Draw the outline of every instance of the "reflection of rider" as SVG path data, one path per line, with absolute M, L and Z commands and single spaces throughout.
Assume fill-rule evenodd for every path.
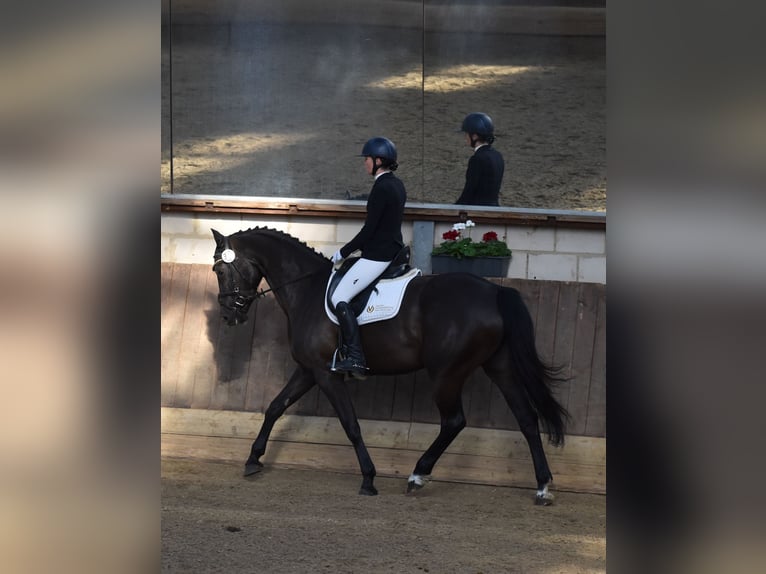
M 475 150 L 469 161 L 466 173 L 466 179 L 463 191 L 455 204 L 499 206 L 499 194 L 504 171 L 504 161 L 502 155 L 490 145 L 494 142 L 494 126 L 490 117 L 486 114 L 478 112 L 468 114 L 464 119 L 460 130 L 465 133 L 467 144 Z
M 336 263 L 361 249 L 361 258 L 352 266 L 341 280 L 332 296 L 342 335 L 344 355 L 343 359 L 337 362 L 332 370 L 362 375 L 367 371 L 365 358 L 362 349 L 357 320 L 348 302 L 376 279 L 386 268 L 403 247 L 403 240 L 401 230 L 406 194 L 404 185 L 392 172 L 398 168 L 396 148 L 390 140 L 382 137 L 374 137 L 365 143 L 361 153 L 367 173 L 374 176 L 375 180 L 367 201 L 367 213 L 365 223 L 356 236 L 333 255 L 332 262 Z

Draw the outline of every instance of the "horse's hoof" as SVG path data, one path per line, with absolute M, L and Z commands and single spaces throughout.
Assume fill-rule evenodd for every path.
M 414 481 L 408 481 L 406 490 L 405 495 L 414 495 L 423 488 L 424 484 L 419 484 Z
M 407 487 L 405 494 L 407 495 L 411 495 L 422 489 L 426 483 L 430 481 L 430 475 L 421 475 L 413 473 L 409 476 Z
M 373 486 L 368 487 L 362 486 L 359 491 L 359 495 L 371 496 L 375 496 L 379 494 L 378 493 L 377 489 Z
M 264 467 L 262 463 L 258 462 L 250 463 L 246 464 L 243 476 L 246 477 L 253 475 L 262 471 Z
M 554 495 L 550 492 L 549 488 L 550 482 L 549 482 L 536 492 L 535 505 L 540 506 L 548 506 L 553 504 L 554 499 Z
M 549 506 L 553 504 L 553 495 L 544 496 L 538 495 L 535 498 L 535 506 Z

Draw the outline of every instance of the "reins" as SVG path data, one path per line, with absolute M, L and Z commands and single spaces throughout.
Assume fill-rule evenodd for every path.
M 219 297 L 232 296 L 236 297 L 235 305 L 239 306 L 243 306 L 241 299 L 249 297 L 256 301 L 261 298 L 265 297 L 270 292 L 275 292 L 285 286 L 296 283 L 302 280 L 318 274 L 325 270 L 319 269 L 295 278 L 276 286 L 261 290 L 255 289 L 253 294 L 246 295 L 241 293 L 239 286 L 235 284 L 234 291 L 219 293 Z M 242 280 L 245 280 L 244 276 L 233 261 L 227 262 L 222 259 L 218 259 L 214 261 L 214 266 L 219 262 L 224 262 L 233 267 Z M 264 278 L 266 275 L 260 265 L 251 259 L 244 258 L 249 262 L 256 267 L 260 272 Z
M 303 275 L 291 280 L 285 282 L 280 285 L 266 289 L 262 289 L 259 291 L 256 290 L 255 297 L 256 300 L 260 298 L 265 297 L 267 293 L 275 291 L 281 288 L 318 274 L 324 271 L 320 269 Z M 251 263 L 256 264 L 252 260 Z

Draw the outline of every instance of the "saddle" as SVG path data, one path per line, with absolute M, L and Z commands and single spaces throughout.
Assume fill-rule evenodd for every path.
M 410 246 L 404 246 L 394 259 L 379 277 L 350 301 L 348 303 L 360 324 L 388 318 L 396 313 L 401 302 L 404 289 L 411 279 L 421 274 L 420 270 L 410 266 Z M 325 304 L 328 316 L 333 322 L 337 323 L 335 312 L 331 299 L 337 285 L 350 268 L 360 257 L 350 257 L 345 260 L 340 267 L 331 274 L 326 292 Z M 374 314 L 374 304 L 370 310 L 371 299 L 375 299 L 383 296 L 388 301 L 379 311 L 378 315 Z M 372 315 L 365 320 L 361 315 L 368 314 Z M 385 316 L 380 316 L 385 309 Z

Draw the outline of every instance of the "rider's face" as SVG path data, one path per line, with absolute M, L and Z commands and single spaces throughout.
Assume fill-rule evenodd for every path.
M 365 156 L 364 163 L 366 171 L 368 175 L 372 175 L 373 168 L 374 162 L 373 158 L 369 156 Z

